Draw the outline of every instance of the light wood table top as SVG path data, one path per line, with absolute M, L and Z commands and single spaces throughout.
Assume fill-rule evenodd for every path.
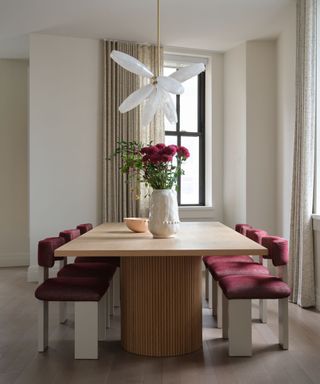
M 120 256 L 124 257 L 135 256 L 198 256 L 231 255 L 267 255 L 267 249 L 258 244 L 219 222 L 182 222 L 180 225 L 180 230 L 175 238 L 165 239 L 154 239 L 149 232 L 140 234 L 131 232 L 124 223 L 105 223 L 100 225 L 78 238 L 62 246 L 55 251 L 55 256 L 93 256 Z

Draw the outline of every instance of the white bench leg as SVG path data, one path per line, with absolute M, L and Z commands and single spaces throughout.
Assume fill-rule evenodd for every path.
M 98 302 L 75 302 L 75 359 L 97 359 L 98 357 Z
M 98 318 L 99 316 L 98 323 L 98 339 L 101 340 L 105 340 L 106 338 L 106 330 L 107 312 L 107 303 L 108 305 L 107 298 L 107 292 L 101 299 L 98 304 Z
M 217 294 L 216 297 L 217 299 L 216 312 L 217 328 L 222 328 L 223 319 L 223 315 L 222 310 L 223 312 L 222 303 L 223 293 L 218 283 L 216 281 L 216 290 Z
M 282 348 L 282 349 L 287 350 L 288 348 L 289 333 L 288 314 L 288 298 L 278 299 L 278 313 L 279 325 L 278 323 L 279 329 L 279 343 Z
M 229 356 L 251 356 L 252 354 L 251 310 L 251 300 L 229 300 L 228 305 L 228 318 L 229 326 L 228 330 L 229 342 Z
M 39 352 L 43 352 L 47 349 L 48 345 L 48 302 L 46 301 L 39 301 L 38 304 L 38 350 Z
M 267 300 L 264 300 L 260 299 L 259 302 L 259 316 L 261 323 L 267 323 Z
M 228 300 L 223 293 L 222 302 L 222 335 L 223 339 L 228 339 L 228 329 L 229 327 L 228 322 L 229 324 L 228 317 Z

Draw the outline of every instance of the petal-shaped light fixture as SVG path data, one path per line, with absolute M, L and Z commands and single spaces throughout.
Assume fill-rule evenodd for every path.
M 142 112 L 142 117 L 141 121 L 143 126 L 148 126 L 148 125 L 151 121 L 159 108 L 162 102 L 161 93 L 157 87 L 154 87 L 154 88 L 151 95 L 146 102 L 145 106 Z
M 184 88 L 181 83 L 197 75 L 205 70 L 204 64 L 200 63 L 181 68 L 169 76 L 160 76 L 160 0 L 157 0 L 157 73 L 154 75 L 145 65 L 135 58 L 122 52 L 115 50 L 111 52 L 110 57 L 118 64 L 125 69 L 137 75 L 151 79 L 150 83 L 134 92 L 125 99 L 119 107 L 119 111 L 122 113 L 128 112 L 146 100 L 142 114 L 142 126 L 148 126 L 157 111 L 162 108 L 166 117 L 170 123 L 177 123 L 177 115 L 175 107 L 170 94 L 179 95 L 184 92 Z
M 170 123 L 172 124 L 177 123 L 178 119 L 177 118 L 177 114 L 175 106 L 171 97 L 169 94 L 166 94 L 163 103 L 163 109 L 165 116 L 169 122 Z
M 134 73 L 141 76 L 151 78 L 154 76 L 153 74 L 145 65 L 135 58 L 127 54 L 120 51 L 114 50 L 113 50 L 110 55 L 113 60 L 122 67 L 130 72 Z
M 158 76 L 157 79 L 158 86 L 170 93 L 181 95 L 184 91 L 184 88 L 182 84 L 178 81 L 171 77 L 162 76 Z
M 199 74 L 205 70 L 205 67 L 203 63 L 197 63 L 189 66 L 183 67 L 176 71 L 171 74 L 170 77 L 180 82 L 183 82 Z
M 136 107 L 140 104 L 147 98 L 150 96 L 154 88 L 153 85 L 149 84 L 134 92 L 125 99 L 122 103 L 119 108 L 120 113 L 125 113 L 131 110 Z

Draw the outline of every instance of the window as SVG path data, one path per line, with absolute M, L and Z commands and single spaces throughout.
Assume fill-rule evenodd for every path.
M 166 145 L 172 144 L 185 146 L 189 149 L 191 156 L 183 166 L 185 173 L 178 182 L 178 200 L 179 206 L 201 206 L 205 205 L 205 74 L 204 72 L 199 75 L 190 79 L 183 83 L 185 91 L 182 95 L 172 96 L 176 108 L 178 119 L 177 124 L 170 124 L 165 118 L 165 141 Z M 164 75 L 167 76 L 179 69 L 177 65 L 164 65 Z

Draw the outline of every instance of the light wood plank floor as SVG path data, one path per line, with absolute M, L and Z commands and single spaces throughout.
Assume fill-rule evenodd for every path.
M 227 353 L 227 342 L 221 339 L 221 330 L 213 328 L 214 322 L 208 309 L 203 309 L 203 350 L 186 356 L 170 358 L 147 358 L 125 353 L 120 346 L 120 331 L 119 312 L 114 316 L 111 328 L 108 333 L 108 341 L 100 344 L 100 359 L 96 361 L 73 361 L 73 326 L 72 307 L 70 306 L 70 320 L 64 325 L 58 324 L 57 308 L 56 304 L 51 305 L 50 322 L 50 348 L 45 354 L 38 354 L 36 350 L 37 346 L 36 301 L 33 295 L 35 284 L 26 283 L 26 268 L 7 268 L 0 270 L 0 384 L 49 384 L 96 383 L 173 384 L 177 383 L 186 384 L 213 384 L 288 383 L 293 384 L 320 383 L 320 313 L 290 305 L 290 351 L 279 350 L 277 343 L 277 328 L 276 305 L 270 305 L 268 326 L 254 321 L 253 330 L 254 357 L 250 358 L 228 358 Z M 253 316 L 257 317 L 257 308 L 255 304 Z

